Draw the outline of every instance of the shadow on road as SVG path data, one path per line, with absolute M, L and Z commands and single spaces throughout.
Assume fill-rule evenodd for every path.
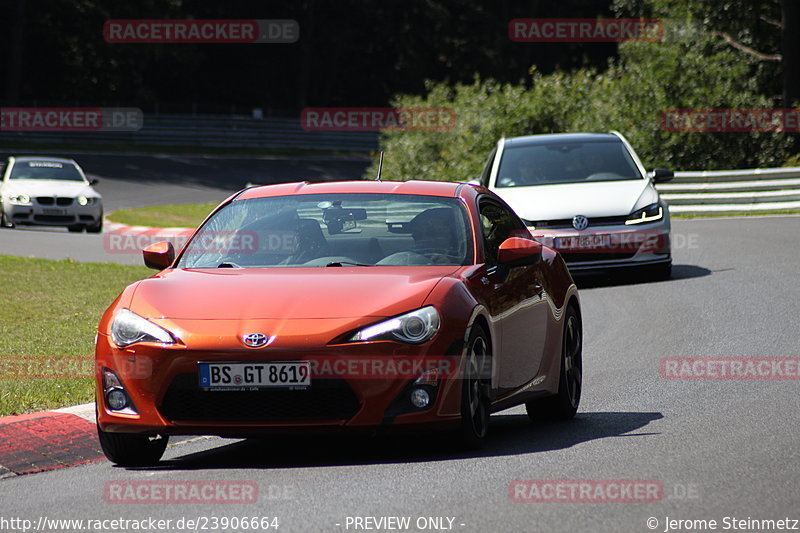
M 574 420 L 566 422 L 532 425 L 526 415 L 496 415 L 492 417 L 490 435 L 485 447 L 476 452 L 460 452 L 446 433 L 377 435 L 373 436 L 355 435 L 289 436 L 249 439 L 164 461 L 155 467 L 136 470 L 186 470 L 242 468 L 296 468 L 440 461 L 473 457 L 490 457 L 527 454 L 566 449 L 581 443 L 604 438 L 628 438 L 657 435 L 659 433 L 632 433 L 643 428 L 653 421 L 664 418 L 660 412 L 598 412 L 579 414 Z
M 704 277 L 712 274 L 712 271 L 703 267 L 692 265 L 673 265 L 671 277 L 666 280 L 661 280 L 649 279 L 646 275 L 631 271 L 615 272 L 600 274 L 573 274 L 575 282 L 579 289 L 584 289 L 615 286 L 620 286 L 655 283 L 666 283 L 674 281 Z

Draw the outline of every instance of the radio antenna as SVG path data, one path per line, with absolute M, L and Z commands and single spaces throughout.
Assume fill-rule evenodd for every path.
M 380 181 L 381 179 L 382 165 L 384 157 L 384 153 L 382 150 L 380 153 L 379 166 L 376 178 L 375 179 L 376 181 Z

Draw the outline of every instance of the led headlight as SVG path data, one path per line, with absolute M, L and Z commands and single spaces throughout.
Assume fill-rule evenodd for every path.
M 18 194 L 12 195 L 9 197 L 9 201 L 11 204 L 22 205 L 30 205 L 31 201 L 29 195 L 22 193 Z
M 628 217 L 625 223 L 627 225 L 632 225 L 657 221 L 663 219 L 663 208 L 657 202 L 634 212 Z
M 148 342 L 168 344 L 173 344 L 176 342 L 174 338 L 168 331 L 161 327 L 126 309 L 122 309 L 116 313 L 111 326 L 111 337 L 114 344 L 121 348 L 140 342 Z
M 378 323 L 365 328 L 356 333 L 349 341 L 354 342 L 372 340 L 394 340 L 408 343 L 417 344 L 425 342 L 433 337 L 439 329 L 440 322 L 439 315 L 435 308 L 428 306 Z
M 78 205 L 83 206 L 89 205 L 90 203 L 90 199 L 84 196 L 78 196 L 77 201 Z

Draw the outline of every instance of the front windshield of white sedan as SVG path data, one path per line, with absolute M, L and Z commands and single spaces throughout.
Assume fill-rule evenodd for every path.
M 561 142 L 542 144 L 533 144 L 508 147 L 504 150 L 498 173 L 496 187 L 514 187 L 587 182 L 641 179 L 641 175 L 633 160 L 623 144 L 618 141 L 593 141 L 591 142 Z
M 471 261 L 471 241 L 466 209 L 458 199 L 429 196 L 390 194 L 315 194 L 235 200 L 215 213 L 198 231 L 187 246 L 178 263 L 178 268 L 297 267 L 464 265 Z
M 9 179 L 29 179 L 52 180 L 79 181 L 84 181 L 83 177 L 74 164 L 66 162 L 50 161 L 16 161 L 13 167 Z

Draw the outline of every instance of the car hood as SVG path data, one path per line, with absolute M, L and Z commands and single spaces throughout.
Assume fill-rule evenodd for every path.
M 130 305 L 131 310 L 147 318 L 164 318 L 175 320 L 328 319 L 362 317 L 388 317 L 420 307 L 438 281 L 462 268 L 453 266 L 419 267 L 378 267 L 257 268 L 231 269 L 185 269 L 167 270 L 138 284 Z
M 658 195 L 648 180 L 636 179 L 632 180 L 588 183 L 578 183 L 494 189 L 515 211 L 519 216 L 527 220 L 552 220 L 572 218 L 577 215 L 592 217 L 618 216 L 630 214 L 633 210 L 658 202 Z
M 57 195 L 73 197 L 80 195 L 98 197 L 100 196 L 91 186 L 84 182 L 64 180 L 17 179 L 6 182 L 4 189 L 4 193 L 24 193 L 30 196 L 50 196 Z

